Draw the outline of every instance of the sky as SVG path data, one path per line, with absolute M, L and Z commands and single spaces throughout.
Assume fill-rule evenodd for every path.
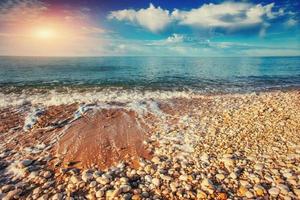
M 213 1 L 199 0 L 154 0 L 150 1 L 144 0 L 118 0 L 0 0 L 0 55 L 17 56 L 200 56 L 204 57 L 211 56 L 300 56 L 300 1 L 296 0 L 228 1 L 217 0 Z

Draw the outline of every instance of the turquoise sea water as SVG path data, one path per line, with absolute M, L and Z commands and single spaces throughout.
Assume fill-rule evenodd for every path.
M 300 57 L 265 57 L 215 58 L 211 57 L 207 58 L 189 57 L 96 57 L 74 58 L 20 57 L 0 57 L 0 89 L 6 92 L 31 88 L 38 88 L 51 89 L 60 87 L 103 88 L 113 87 L 146 89 L 153 90 L 159 89 L 164 90 L 182 90 L 189 89 L 204 92 L 221 92 L 250 91 L 274 89 L 282 89 L 300 86 Z

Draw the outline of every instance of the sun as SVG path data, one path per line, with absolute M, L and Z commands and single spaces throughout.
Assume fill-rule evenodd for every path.
M 56 34 L 57 33 L 53 30 L 55 29 L 47 28 L 39 28 L 34 31 L 34 35 L 36 38 L 46 40 L 55 38 Z

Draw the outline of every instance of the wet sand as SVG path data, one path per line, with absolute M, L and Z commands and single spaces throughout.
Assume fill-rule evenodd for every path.
M 300 92 L 295 90 L 285 92 L 279 91 L 245 94 L 207 95 L 195 95 L 190 97 L 179 97 L 159 99 L 153 98 L 141 100 L 137 102 L 98 102 L 85 104 L 76 102 L 60 105 L 35 105 L 27 104 L 0 108 L 0 198 L 5 199 L 64 199 L 68 198 L 83 199 L 229 199 L 300 199 Z

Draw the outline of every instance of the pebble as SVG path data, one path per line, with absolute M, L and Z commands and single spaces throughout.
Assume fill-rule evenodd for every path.
M 106 177 L 98 177 L 96 180 L 97 182 L 103 185 L 105 185 L 109 183 L 111 181 Z
M 56 194 L 52 196 L 51 200 L 62 200 L 63 198 L 63 194 L 59 193 L 56 193 Z
M 29 159 L 25 159 L 25 160 L 20 161 L 18 165 L 20 168 L 24 168 L 32 164 L 33 162 L 33 161 Z
M 105 194 L 105 192 L 104 191 L 100 189 L 100 191 L 99 189 L 96 193 L 96 197 L 99 198 L 103 197 Z
M 222 180 L 226 178 L 225 177 L 224 174 L 217 174 L 216 177 L 218 180 Z
M 268 190 L 268 191 L 271 196 L 277 197 L 279 195 L 280 191 L 278 188 L 274 187 L 273 187 Z
M 156 186 L 157 187 L 161 186 L 160 185 L 160 180 L 157 178 L 153 178 L 152 180 L 152 184 Z
M 52 175 L 53 174 L 49 171 L 45 171 L 43 174 L 43 177 L 46 178 L 50 178 Z

